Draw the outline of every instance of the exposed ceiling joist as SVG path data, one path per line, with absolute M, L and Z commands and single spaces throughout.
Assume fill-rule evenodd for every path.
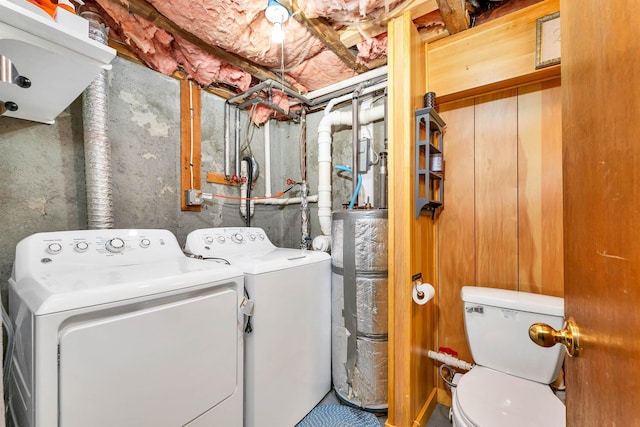
M 124 43 L 129 47 L 128 54 L 144 62 L 151 68 L 178 78 L 192 78 L 208 90 L 227 98 L 237 95 L 235 88 L 245 91 L 255 86 L 255 80 L 278 81 L 282 78 L 275 69 L 276 59 L 280 59 L 282 69 L 284 60 L 280 47 L 264 36 L 273 29 L 264 13 L 265 1 L 233 0 L 214 0 L 191 3 L 191 7 L 184 11 L 184 4 L 154 0 L 86 0 L 91 4 L 96 1 L 113 20 Z M 282 82 L 288 90 L 294 90 L 291 85 L 295 85 L 299 92 L 318 89 L 353 76 L 354 72 L 364 72 L 386 64 L 386 40 L 382 37 L 374 38 L 386 32 L 388 22 L 402 15 L 410 17 L 425 43 L 465 30 L 469 27 L 469 4 L 464 0 L 411 0 L 393 1 L 397 6 L 389 11 L 389 0 L 367 0 L 366 5 L 360 0 L 334 0 L 336 4 L 323 0 L 284 0 L 296 21 L 291 23 L 290 34 L 296 34 L 288 52 L 287 75 L 291 82 Z M 501 7 L 494 7 L 495 0 L 475 0 L 479 5 L 473 19 L 481 19 L 482 10 L 493 12 L 516 9 L 530 3 L 544 0 L 501 0 Z M 148 23 L 136 21 L 135 16 L 150 22 L 153 31 L 145 31 Z M 364 39 L 366 43 L 358 44 L 358 58 L 353 47 Z M 337 32 L 333 25 L 344 25 Z M 173 35 L 174 39 L 166 37 L 164 31 Z M 122 55 L 125 45 L 117 47 Z M 221 60 L 224 64 L 226 73 L 222 73 Z M 261 64 L 271 64 L 272 70 Z M 362 9 L 352 8 L 357 3 Z M 361 57 L 365 63 L 358 63 Z
M 412 20 L 428 14 L 438 9 L 437 0 L 412 0 L 407 2 L 386 16 L 381 20 L 367 23 L 367 22 L 354 26 L 348 26 L 338 31 L 342 43 L 347 47 L 351 47 L 362 41 L 366 38 L 370 38 L 375 37 L 383 33 L 387 32 L 387 22 L 392 19 L 398 16 L 406 11 L 410 11 Z
M 449 34 L 453 35 L 469 28 L 470 23 L 470 19 L 466 9 L 464 0 L 436 0 L 439 9 Z
M 117 51 L 118 56 L 126 59 L 137 64 L 145 66 L 145 64 L 125 43 L 113 39 L 109 39 L 109 46 Z M 219 87 L 212 85 L 201 88 L 205 91 L 224 99 L 230 99 L 238 94 L 222 87 Z M 178 80 L 187 80 L 187 74 L 181 70 L 177 70 L 170 76 Z
M 154 7 L 144 0 L 111 0 L 115 3 L 126 9 L 131 13 L 135 14 L 149 21 L 160 28 L 170 33 L 181 37 L 205 51 L 230 64 L 245 71 L 260 80 L 281 80 L 276 74 L 269 70 L 244 58 L 220 48 L 209 44 L 193 34 L 178 26 L 159 12 Z M 290 88 L 291 88 L 287 82 L 283 83 Z
M 339 35 L 329 23 L 324 18 L 315 18 L 311 19 L 306 17 L 302 11 L 298 8 L 297 1 L 293 1 L 293 6 L 294 12 L 292 16 L 301 24 L 305 27 L 329 49 L 333 52 L 348 66 L 359 73 L 367 72 L 369 68 L 362 64 L 358 63 L 355 55 L 341 40 Z
M 362 41 L 367 37 L 375 37 L 387 31 L 386 22 L 384 26 L 373 22 L 373 24 L 364 24 L 357 26 L 350 26 L 343 29 L 338 32 L 341 41 L 345 46 L 350 47 L 354 46 Z
M 439 27 L 426 31 L 419 31 L 420 35 L 420 39 L 422 43 L 430 43 L 445 37 L 449 36 L 448 32 L 444 27 Z
M 407 6 L 403 10 L 411 10 L 411 19 L 414 20 L 420 17 L 428 14 L 438 9 L 439 7 L 437 0 L 414 0 L 407 4 Z M 392 17 L 395 17 L 400 14 L 396 14 Z

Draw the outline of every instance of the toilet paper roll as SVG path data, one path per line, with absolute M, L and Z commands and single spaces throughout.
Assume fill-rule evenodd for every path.
M 432 285 L 428 283 L 417 282 L 413 287 L 412 298 L 415 303 L 421 305 L 425 304 L 434 297 L 435 291 Z

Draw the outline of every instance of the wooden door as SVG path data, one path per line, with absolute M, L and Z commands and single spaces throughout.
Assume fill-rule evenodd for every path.
M 603 2 L 599 0 L 561 1 L 562 59 L 564 215 L 565 315 L 574 318 L 582 333 L 582 350 L 580 356 L 566 360 L 567 406 L 567 423 L 569 427 L 640 426 L 640 38 L 638 34 L 640 18 L 636 12 L 639 2 Z

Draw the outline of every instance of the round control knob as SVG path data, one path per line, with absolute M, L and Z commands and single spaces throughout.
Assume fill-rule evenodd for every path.
M 262 234 L 258 234 L 258 238 L 261 240 L 264 240 L 265 236 Z
M 213 237 L 209 236 L 206 236 L 204 239 L 205 243 L 208 244 L 212 244 L 214 241 Z
M 218 236 L 217 241 L 218 239 L 218 242 L 222 244 L 223 242 L 224 244 L 226 240 L 224 236 Z
M 251 241 L 255 241 L 256 237 L 255 234 L 249 234 L 249 238 Z
M 234 242 L 239 244 L 243 242 L 244 238 L 244 236 L 240 233 L 236 233 L 232 235 L 232 239 Z
M 149 239 L 145 238 L 143 238 L 140 242 L 140 247 L 144 248 L 148 248 L 151 244 L 151 241 Z
M 116 253 L 120 253 L 124 251 L 125 247 L 125 243 L 122 239 L 118 238 L 115 238 L 108 240 L 105 245 L 105 247 L 109 252 Z
M 51 254 L 57 254 L 61 252 L 62 250 L 62 245 L 58 243 L 52 243 L 50 244 L 49 244 L 46 251 Z
M 77 242 L 74 248 L 76 252 L 82 253 L 87 251 L 89 247 L 89 245 L 85 242 Z

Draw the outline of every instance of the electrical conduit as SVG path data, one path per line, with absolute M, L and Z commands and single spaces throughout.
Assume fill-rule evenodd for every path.
M 250 217 L 253 215 L 255 202 L 254 200 L 245 200 L 250 196 L 249 183 L 249 179 L 248 175 L 250 167 L 249 163 L 252 162 L 250 158 L 245 157 L 241 163 L 240 177 L 246 177 L 247 179 L 243 180 L 240 189 L 240 196 L 241 200 L 239 209 L 241 215 L 245 221 L 245 224 L 250 222 Z M 249 208 L 249 212 L 247 215 L 247 208 Z

